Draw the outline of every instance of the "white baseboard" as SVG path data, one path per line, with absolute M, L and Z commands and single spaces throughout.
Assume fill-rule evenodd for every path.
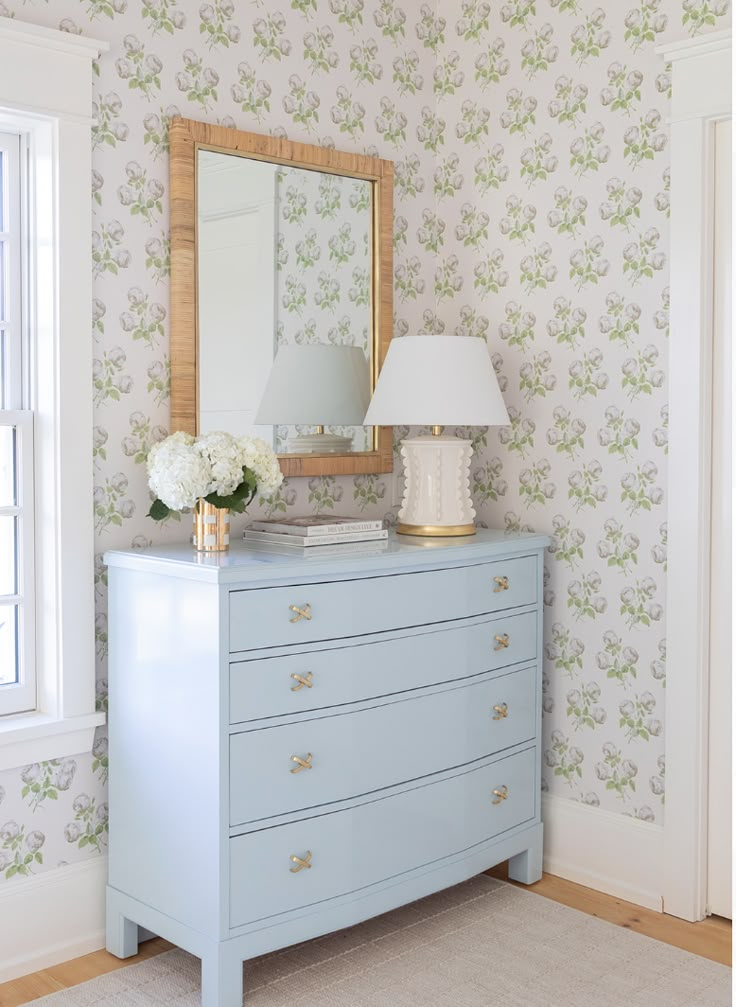
M 54 869 L 32 877 L 6 882 L 0 886 L 0 933 L 2 937 L 2 954 L 0 958 L 0 982 L 7 981 L 100 949 L 105 945 L 105 888 L 107 877 L 107 857 L 96 857 L 81 862 Z
M 549 873 L 650 909 L 662 912 L 663 828 L 633 818 L 592 807 L 572 800 L 546 794 L 542 798 L 542 815 L 544 823 L 544 870 Z

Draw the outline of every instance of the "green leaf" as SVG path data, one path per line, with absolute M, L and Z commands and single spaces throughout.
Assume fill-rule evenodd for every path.
M 149 517 L 156 521 L 163 521 L 172 513 L 170 508 L 160 500 L 156 499 L 152 504 L 148 514 Z

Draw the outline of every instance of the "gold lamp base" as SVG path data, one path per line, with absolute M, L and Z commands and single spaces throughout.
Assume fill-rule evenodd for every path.
M 395 527 L 398 534 L 415 536 L 430 537 L 452 537 L 471 536 L 476 533 L 476 528 L 474 524 L 446 525 L 419 525 L 400 523 Z

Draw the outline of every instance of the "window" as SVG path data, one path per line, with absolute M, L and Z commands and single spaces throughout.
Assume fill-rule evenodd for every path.
M 22 176 L 25 151 L 24 137 L 17 133 L 0 133 L 0 716 L 36 709 L 35 664 L 35 630 L 33 549 L 34 511 L 33 488 L 33 415 L 28 407 L 27 340 L 24 328 L 23 289 L 27 271 L 24 260 L 25 185 Z
M 92 63 L 108 46 L 87 38 L 0 17 L 0 377 L 0 770 L 88 751 L 104 715 L 95 711 L 92 484 L 91 219 L 91 147 Z

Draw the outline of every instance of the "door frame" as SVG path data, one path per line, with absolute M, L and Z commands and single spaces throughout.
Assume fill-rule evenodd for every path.
M 711 406 L 713 263 L 714 123 L 731 116 L 731 31 L 726 30 L 658 47 L 657 51 L 672 68 L 671 159 L 669 410 L 667 611 L 666 616 L 667 675 L 665 723 L 666 795 L 663 844 L 663 911 L 690 921 L 702 919 L 706 912 L 710 550 Z

